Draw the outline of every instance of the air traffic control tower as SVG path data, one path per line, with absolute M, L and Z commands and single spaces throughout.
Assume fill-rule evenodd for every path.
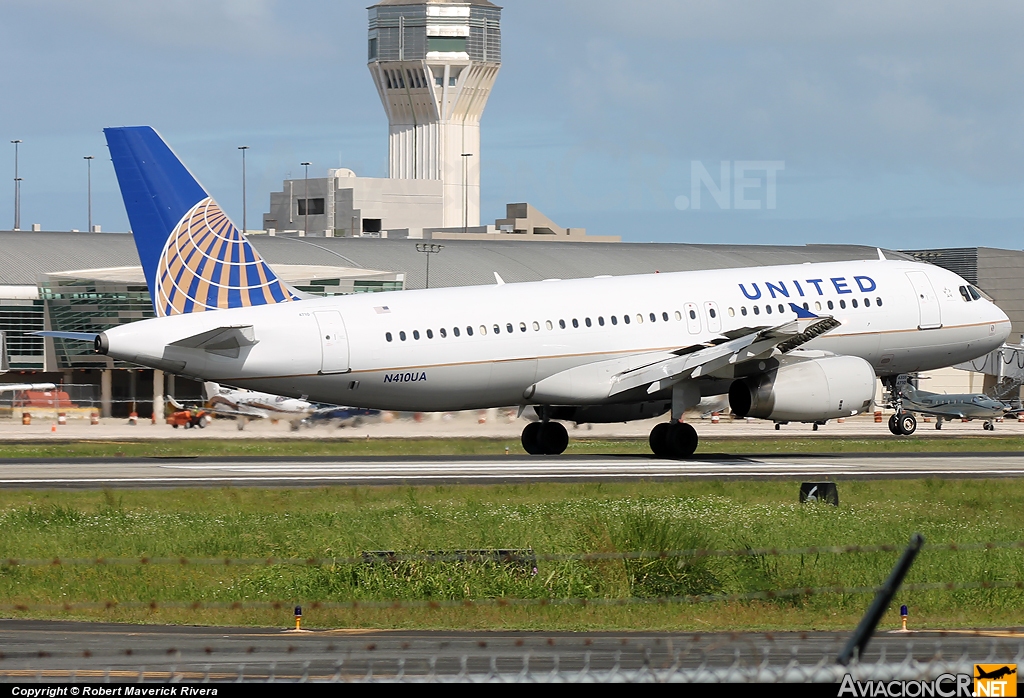
M 369 8 L 368 64 L 389 121 L 389 178 L 439 180 L 443 183 L 443 227 L 480 225 L 480 121 L 501 64 L 500 8 L 487 0 L 384 0 Z

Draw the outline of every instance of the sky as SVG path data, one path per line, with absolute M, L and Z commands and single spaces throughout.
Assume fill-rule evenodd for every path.
M 503 64 L 482 121 L 482 218 L 503 218 L 505 202 L 529 201 L 560 224 L 633 241 L 798 244 L 847 242 L 903 249 L 984 245 L 1020 249 L 1024 235 L 1024 55 L 1020 39 L 1024 5 L 1018 1 L 864 0 L 855 3 L 824 0 L 619 0 L 508 0 L 502 14 Z M 87 228 L 86 155 L 93 155 L 93 221 L 107 231 L 127 231 L 128 225 L 102 135 L 104 126 L 149 124 L 157 128 L 234 220 L 242 222 L 240 145 L 248 145 L 248 221 L 254 227 L 283 178 L 301 176 L 300 161 L 311 161 L 310 177 L 344 165 L 365 176 L 387 176 L 387 121 L 366 67 L 367 3 L 348 0 L 0 0 L 0 36 L 6 65 L 0 73 L 0 143 L 10 151 L 0 157 L 0 229 L 13 224 L 13 139 L 21 139 L 22 229 L 39 222 L 46 231 Z

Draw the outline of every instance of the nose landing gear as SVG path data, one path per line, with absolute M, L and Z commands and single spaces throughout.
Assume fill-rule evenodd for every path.
M 888 423 L 889 431 L 895 435 L 911 435 L 916 431 L 917 425 L 916 419 L 912 413 L 906 412 L 900 412 L 891 416 Z
M 687 458 L 693 455 L 697 447 L 699 439 L 696 430 L 689 424 L 678 422 L 656 424 L 650 433 L 649 442 L 651 449 L 656 456 L 663 458 Z

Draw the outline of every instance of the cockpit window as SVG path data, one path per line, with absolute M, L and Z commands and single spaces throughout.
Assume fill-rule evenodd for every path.
M 973 300 L 978 300 L 982 297 L 980 293 L 976 288 L 972 286 L 967 286 L 968 290 Z
M 959 291 L 961 295 L 966 302 L 970 302 L 972 299 L 968 290 L 966 286 L 960 286 Z

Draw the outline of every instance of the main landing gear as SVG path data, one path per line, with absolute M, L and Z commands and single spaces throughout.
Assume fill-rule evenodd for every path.
M 651 449 L 656 456 L 663 458 L 689 458 L 695 451 L 698 444 L 698 436 L 696 430 L 689 424 L 678 422 L 656 424 L 650 433 L 649 442 Z
M 917 425 L 917 421 L 913 414 L 906 412 L 898 412 L 890 417 L 888 425 L 891 433 L 895 435 L 911 435 L 916 431 Z
M 564 452 L 567 447 L 569 439 L 567 431 L 561 423 L 546 421 L 548 422 L 532 422 L 525 427 L 522 433 L 521 440 L 524 450 L 531 455 L 558 455 Z

